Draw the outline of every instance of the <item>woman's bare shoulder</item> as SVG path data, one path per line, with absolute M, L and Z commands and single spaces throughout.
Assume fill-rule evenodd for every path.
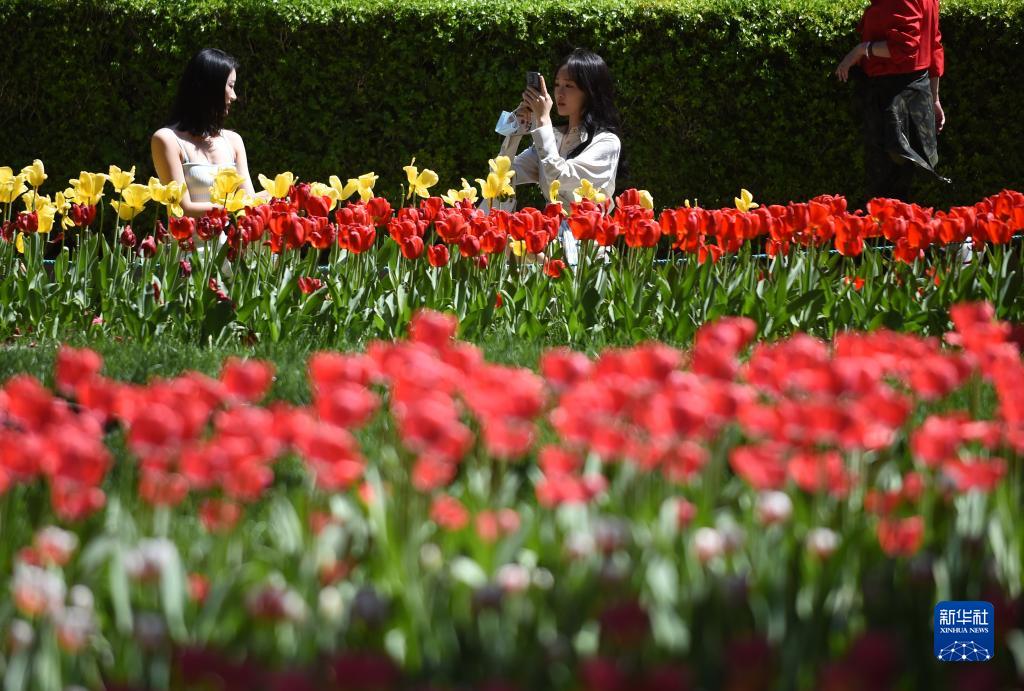
M 152 136 L 152 140 L 161 142 L 168 145 L 176 144 L 177 137 L 174 131 L 169 127 L 162 127 L 154 132 Z

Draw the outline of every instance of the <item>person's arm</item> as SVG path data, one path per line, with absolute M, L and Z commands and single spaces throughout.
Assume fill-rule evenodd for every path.
M 940 101 L 939 90 L 939 82 L 944 73 L 944 50 L 938 17 L 936 16 L 933 23 L 934 37 L 932 44 L 932 57 L 929 69 L 934 112 L 935 112 L 937 132 L 941 133 L 946 123 L 946 116 Z
M 617 136 L 607 132 L 598 133 L 580 155 L 571 159 L 566 159 L 559 153 L 550 116 L 553 101 L 546 88 L 545 79 L 541 77 L 540 89 L 528 87 L 524 95 L 524 103 L 532 110 L 538 125 L 532 134 L 534 145 L 540 164 L 539 181 L 545 188 L 558 179 L 562 190 L 571 190 L 580 186 L 582 179 L 586 179 L 598 188 L 608 186 L 615 177 L 621 145 Z
M 834 72 L 841 81 L 847 82 L 850 68 L 864 60 L 881 59 L 912 62 L 920 49 L 924 18 L 922 11 L 915 0 L 894 0 L 884 40 L 861 42 L 851 49 Z
M 890 28 L 886 31 L 884 44 L 877 41 L 872 47 L 872 53 L 882 58 L 903 62 L 913 63 L 919 55 L 923 30 L 924 15 L 921 9 L 919 0 L 896 0 L 891 11 Z M 875 45 L 879 46 L 879 52 L 875 54 L 874 49 Z
M 163 185 L 173 181 L 185 183 L 183 166 L 179 155 L 180 147 L 174 134 L 165 128 L 156 132 L 151 139 L 151 152 L 155 169 L 158 177 Z M 214 207 L 213 203 L 205 202 L 193 202 L 186 186 L 181 205 L 185 215 L 195 218 L 201 217 Z
M 930 80 L 931 91 L 933 102 L 933 108 L 935 115 L 937 132 L 941 133 L 944 128 L 946 121 L 945 113 L 940 101 L 939 90 L 940 76 L 933 76 Z

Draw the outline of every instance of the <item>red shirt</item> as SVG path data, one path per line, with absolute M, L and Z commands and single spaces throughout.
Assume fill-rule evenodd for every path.
M 939 27 L 939 0 L 871 0 L 871 6 L 866 9 L 858 27 L 863 41 L 885 41 L 891 54 L 890 58 L 873 57 L 862 60 L 861 64 L 868 76 L 877 76 L 909 73 L 927 69 L 932 77 L 941 77 L 944 71 L 944 54 Z

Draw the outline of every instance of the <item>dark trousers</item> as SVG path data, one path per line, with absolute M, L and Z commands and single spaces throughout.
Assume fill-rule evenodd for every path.
M 858 100 L 864 145 L 865 167 L 864 202 L 875 197 L 895 198 L 909 203 L 916 170 L 921 167 L 933 172 L 932 161 L 936 161 L 934 119 L 929 98 L 926 72 L 878 77 L 868 77 L 859 70 L 850 72 L 857 82 Z

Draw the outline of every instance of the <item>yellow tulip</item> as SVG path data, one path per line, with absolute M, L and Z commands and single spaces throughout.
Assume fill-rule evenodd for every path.
M 41 160 L 35 159 L 32 164 L 23 168 L 21 172 L 25 179 L 31 187 L 38 189 L 48 177 L 45 171 L 44 166 Z
M 574 190 L 574 198 L 577 203 L 585 199 L 589 200 L 597 204 L 603 203 L 608 197 L 598 189 L 594 187 L 590 181 L 582 178 L 580 187 Z
M 639 197 L 641 206 L 646 209 L 653 210 L 654 206 L 654 201 L 652 196 L 649 191 L 645 190 L 639 190 Z
M 361 201 L 366 202 L 373 198 L 374 194 L 374 187 L 378 177 L 374 172 L 371 172 L 360 175 L 356 180 L 357 186 L 357 190 L 360 196 Z M 350 184 L 353 181 L 349 180 Z
M 115 165 L 109 166 L 109 178 L 115 190 L 120 191 L 126 188 L 133 183 L 135 174 L 135 166 L 128 170 L 123 171 Z
M 467 200 L 471 203 L 475 204 L 478 199 L 477 193 L 475 188 L 469 185 L 466 179 L 461 178 L 462 188 L 459 190 L 453 189 L 449 189 L 447 195 L 442 195 L 442 199 L 451 206 L 456 206 L 460 201 Z
M 181 204 L 186 188 L 185 182 L 172 181 L 164 186 L 157 178 L 150 178 L 148 186 L 152 200 L 157 202 L 166 207 L 170 216 L 179 217 L 184 214 Z
M 333 175 L 329 178 L 330 185 L 336 196 L 336 200 L 340 202 L 346 200 L 354 194 L 358 188 L 358 181 L 355 179 L 349 179 L 346 184 L 342 184 L 339 176 Z
M 436 173 L 429 169 L 424 169 L 421 173 L 414 165 L 415 157 L 411 164 L 402 168 L 406 173 L 409 185 L 408 199 L 414 195 L 425 198 L 429 196 L 429 188 L 436 184 L 439 179 Z
M 14 175 L 11 167 L 4 167 L 0 168 L 0 203 L 12 203 L 28 189 L 24 184 L 24 177 L 21 175 Z
M 184 213 L 181 203 L 187 190 L 187 186 L 184 182 L 172 181 L 164 187 L 164 203 L 167 208 L 170 215 L 174 217 L 182 217 Z
M 549 201 L 552 203 L 558 203 L 559 201 L 558 195 L 560 191 L 560 181 L 556 179 L 551 182 L 549 187 L 548 194 Z
M 150 188 L 144 185 L 133 183 L 121 190 L 122 197 L 122 201 L 111 201 L 112 206 L 118 214 L 119 218 L 126 221 L 130 221 L 141 212 L 150 198 Z
M 54 204 L 58 212 L 62 217 L 62 228 L 68 229 L 74 226 L 74 224 L 68 213 L 74 192 L 69 188 L 62 192 L 55 193 Z
M 20 232 L 16 235 L 15 246 L 16 249 L 19 254 L 24 254 L 25 249 L 24 246 L 24 233 Z
M 227 198 L 245 181 L 234 167 L 224 167 L 219 170 L 215 177 L 213 186 L 210 187 L 212 203 L 223 205 Z
M 269 193 L 271 197 L 281 199 L 287 197 L 290 189 L 295 184 L 295 177 L 293 173 L 289 172 L 284 172 L 276 175 L 273 181 L 261 174 L 258 176 L 262 187 Z
M 24 203 L 26 211 L 29 212 L 37 211 L 46 205 L 53 204 L 47 195 L 41 195 L 34 191 L 29 191 L 24 193 L 21 198 Z
M 759 206 L 759 204 L 753 202 L 753 196 L 747 189 L 741 189 L 740 198 L 733 198 L 737 209 L 743 212 L 747 212 Z
M 73 190 L 72 201 L 78 204 L 88 206 L 92 206 L 98 203 L 103 194 L 103 189 L 107 180 L 107 176 L 101 173 L 90 173 L 81 171 L 78 179 L 71 179 L 69 182 Z
M 51 203 L 48 203 L 37 210 L 37 215 L 38 223 L 37 232 L 42 233 L 49 233 L 54 224 L 57 207 Z
M 511 183 L 515 173 L 512 169 L 512 162 L 510 158 L 506 156 L 500 156 L 488 161 L 491 171 L 497 175 L 502 181 L 502 188 L 501 193 L 505 195 L 515 195 L 514 188 Z
M 492 172 L 496 173 L 499 177 L 506 178 L 510 178 L 515 175 L 512 169 L 512 160 L 507 156 L 499 156 L 494 159 L 489 160 L 489 165 Z
M 482 197 L 486 200 L 491 200 L 495 199 L 502 194 L 505 186 L 505 182 L 496 172 L 490 172 L 485 180 L 477 178 L 476 181 L 480 187 Z
M 244 189 L 240 188 L 229 194 L 224 200 L 223 208 L 230 213 L 234 213 L 243 210 L 245 207 L 254 205 L 255 197 L 251 195 Z
M 508 243 L 513 253 L 517 257 L 522 257 L 526 252 L 526 245 L 525 241 L 519 240 L 512 240 Z

